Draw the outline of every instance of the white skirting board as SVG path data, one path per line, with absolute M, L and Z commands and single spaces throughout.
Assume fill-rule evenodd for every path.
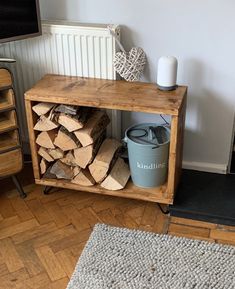
M 211 163 L 201 162 L 197 162 L 183 161 L 183 168 L 186 169 L 200 171 L 209 172 L 213 173 L 226 174 L 227 172 L 227 164 L 219 164 Z

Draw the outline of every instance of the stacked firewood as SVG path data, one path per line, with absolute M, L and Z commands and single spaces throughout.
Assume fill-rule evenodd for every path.
M 40 169 L 42 177 L 47 178 L 52 178 L 69 180 L 73 183 L 85 186 L 92 186 L 98 183 L 104 188 L 111 190 L 118 190 L 124 188 L 130 176 L 129 167 L 119 155 L 122 144 L 115 139 L 105 137 L 106 128 L 110 121 L 108 116 L 105 111 L 90 108 L 64 105 L 57 105 L 49 103 L 39 103 L 33 106 L 33 111 L 39 116 L 38 120 L 34 127 L 37 132 L 36 142 L 39 147 L 38 152 L 40 156 Z

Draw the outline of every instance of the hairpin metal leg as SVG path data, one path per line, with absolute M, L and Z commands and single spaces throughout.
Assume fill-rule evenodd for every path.
M 19 193 L 21 198 L 26 198 L 27 196 L 27 195 L 24 191 L 16 175 L 14 175 L 13 174 L 12 179 Z
M 165 215 L 169 214 L 169 210 L 167 206 L 167 208 L 165 211 L 159 203 L 157 203 L 158 206 L 161 212 Z
M 43 192 L 45 195 L 49 195 L 50 191 L 51 191 L 52 187 L 48 186 L 46 186 L 43 191 Z

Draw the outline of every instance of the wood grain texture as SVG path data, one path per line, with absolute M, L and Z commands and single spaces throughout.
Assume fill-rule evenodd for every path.
M 0 68 L 0 88 L 7 87 L 7 86 L 11 86 L 13 81 L 12 78 L 11 74 L 8 69 L 4 68 Z
M 53 75 L 46 75 L 43 79 L 36 84 L 33 88 L 26 92 L 25 96 L 27 100 L 58 103 L 85 106 L 132 111 L 137 111 L 162 114 L 178 115 L 181 107 L 184 96 L 186 92 L 187 88 L 183 86 L 178 87 L 175 91 L 167 92 L 158 90 L 156 84 L 135 82 L 134 83 L 130 83 L 123 81 L 104 80 L 98 79 L 65 76 Z
M 1 112 L 0 115 L 0 133 L 2 133 L 8 130 L 11 130 L 17 128 L 17 123 L 16 114 L 15 110 L 11 110 L 9 111 Z
M 97 186 L 88 190 L 100 194 L 107 194 L 129 198 L 146 200 L 163 203 L 173 204 L 174 194 L 179 181 L 182 160 L 183 135 L 186 101 L 187 87 L 178 87 L 175 91 L 165 92 L 158 90 L 156 84 L 146 83 L 128 83 L 124 81 L 115 81 L 64 76 L 52 75 L 47 75 L 33 87 L 25 95 L 27 111 L 31 109 L 32 105 L 36 101 L 61 104 L 67 105 L 84 106 L 132 111 L 159 113 L 163 113 L 172 116 L 170 153 L 168 175 L 168 182 L 159 188 L 147 189 L 136 188 L 130 181 L 127 187 L 117 193 L 113 193 L 108 191 Z M 61 181 L 49 179 L 40 179 L 38 159 L 33 159 L 36 183 L 58 187 L 65 185 L 65 188 L 88 191 L 85 187 Z M 32 111 L 26 114 L 29 119 L 30 142 L 35 142 L 35 132 L 32 131 L 33 126 L 36 122 L 35 116 Z M 35 143 L 31 145 L 32 155 L 37 154 L 37 147 Z M 76 131 L 80 133 L 82 130 Z
M 102 187 L 109 190 L 117 190 L 124 189 L 128 180 L 130 176 L 130 171 L 128 166 L 124 161 L 123 159 L 119 158 L 118 158 L 115 163 L 109 174 L 101 184 L 101 188 Z
M 14 131 L 3 132 L 5 133 L 0 134 L 0 154 L 2 154 L 8 151 L 18 147 L 20 146 L 19 139 L 19 135 L 17 130 L 12 130 Z
M 36 249 L 36 252 L 45 269 L 49 276 L 52 281 L 58 280 L 64 277 L 66 277 L 66 273 L 65 272 L 62 268 L 58 260 L 49 246 L 45 246 Z
M 178 236 L 176 235 L 180 234 L 182 236 L 194 238 L 200 238 L 204 240 L 207 239 L 209 239 L 210 231 L 208 228 L 199 227 L 187 226 L 180 224 L 176 224 L 172 223 L 169 225 L 169 229 L 168 231 L 170 234 Z
M 36 184 L 61 188 L 61 187 L 74 190 L 90 192 L 105 195 L 109 195 L 121 197 L 126 198 L 137 199 L 168 204 L 172 203 L 174 199 L 167 199 L 164 195 L 166 189 L 165 185 L 155 188 L 148 188 L 148 189 L 137 187 L 130 181 L 126 185 L 125 189 L 117 191 L 106 190 L 99 185 L 98 184 L 90 187 L 87 187 L 72 183 L 69 181 L 63 180 L 41 179 L 35 179 Z
M 25 103 L 26 112 L 28 129 L 29 133 L 29 137 L 31 152 L 32 161 L 33 165 L 33 169 L 35 178 L 40 178 L 39 155 L 38 157 L 38 146 L 36 143 L 36 135 L 33 128 L 37 120 L 37 118 L 36 114 L 33 114 L 32 108 L 32 104 L 31 102 L 26 100 Z
M 20 148 L 3 154 L 0 154 L 0 177 L 3 177 L 18 173 L 22 169 L 23 165 L 23 163 L 22 152 Z
M 0 240 L 0 252 L 3 259 L 3 261 L 4 259 L 9 272 L 13 272 L 19 270 L 24 267 L 24 265 L 20 257 L 17 252 L 15 247 L 11 239 L 10 238 L 7 238 Z
M 20 142 L 19 138 L 18 129 L 17 119 L 15 107 L 15 97 L 13 87 L 13 79 L 11 74 L 9 70 L 5 68 L 0 68 L 0 177 L 4 177 L 8 176 L 13 175 L 21 171 L 23 166 L 23 155 L 20 146 Z
M 40 289 L 44 288 L 53 289 L 65 289 L 77 261 L 86 243 L 95 224 L 103 222 L 107 224 L 123 227 L 173 235 L 219 243 L 235 245 L 234 233 L 235 227 L 214 224 L 166 216 L 162 214 L 157 206 L 153 203 L 109 196 L 99 196 L 86 192 L 70 191 L 63 188 L 55 191 L 50 195 L 44 195 L 41 187 L 32 184 L 28 190 L 28 199 L 20 199 L 16 190 L 10 193 L 4 193 L 4 188 L 1 195 L 0 211 L 0 287 L 6 289 L 16 289 L 27 288 Z M 31 219 L 27 221 L 21 221 L 22 211 L 31 211 Z
M 8 89 L 0 90 L 0 111 L 12 109 L 14 109 L 15 105 L 15 101 L 14 92 L 12 88 L 10 88 Z

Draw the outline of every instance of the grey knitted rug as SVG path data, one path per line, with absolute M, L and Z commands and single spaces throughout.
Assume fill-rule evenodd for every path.
M 192 289 L 230 289 L 235 288 L 235 247 L 216 244 L 165 235 L 159 235 L 138 231 L 107 226 L 102 224 L 97 224 L 94 229 L 79 260 L 72 277 L 68 285 L 67 289 L 156 289 L 179 289 L 183 288 Z

